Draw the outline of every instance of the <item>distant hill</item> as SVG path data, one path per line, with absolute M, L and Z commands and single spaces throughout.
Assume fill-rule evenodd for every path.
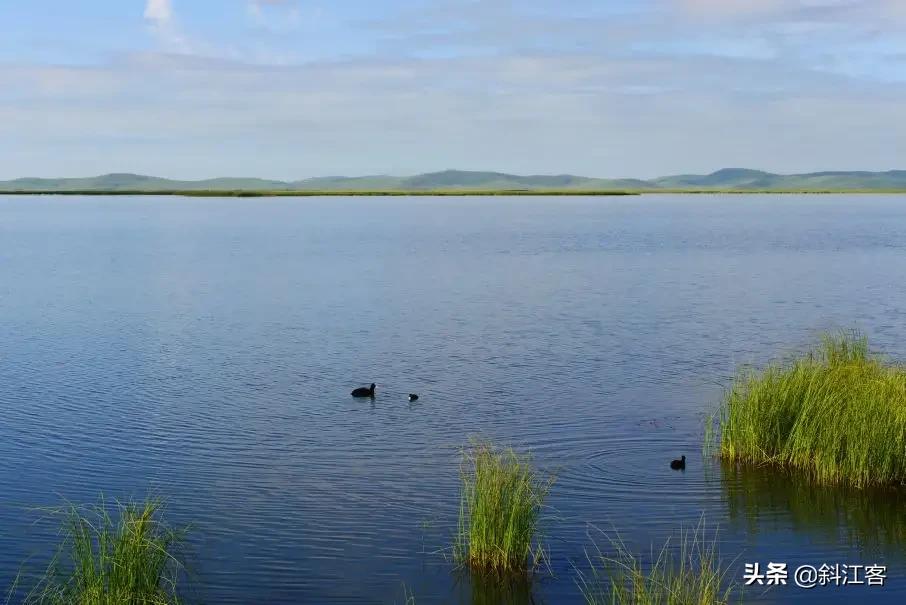
M 458 189 L 506 190 L 530 190 L 545 189 L 568 190 L 601 190 L 650 188 L 651 184 L 644 181 L 632 179 L 601 179 L 570 175 L 537 175 L 523 176 L 494 172 L 476 172 L 449 170 L 447 171 L 423 174 L 402 179 L 401 188 L 407 190 Z
M 804 174 L 782 175 L 755 170 L 730 168 L 717 171 L 709 175 L 681 175 L 658 178 L 651 181 L 656 186 L 668 189 L 712 189 L 810 191 L 839 190 L 906 190 L 906 171 L 869 172 L 849 171 L 808 173 Z
M 290 185 L 283 182 L 252 178 L 222 178 L 194 181 L 182 181 L 125 173 L 118 173 L 95 177 L 54 179 L 24 178 L 8 181 L 0 181 L 0 191 L 9 191 L 13 190 L 28 191 L 38 190 L 45 191 L 78 191 L 82 190 L 101 191 L 156 191 L 179 190 L 285 190 L 290 189 Z
M 376 176 L 348 177 L 335 176 L 331 177 L 318 177 L 294 182 L 287 184 L 293 189 L 307 191 L 335 191 L 339 190 L 348 191 L 401 190 L 401 184 L 405 179 L 401 177 L 396 177 L 381 175 Z
M 762 183 L 773 177 L 785 178 L 765 172 L 756 170 L 733 168 L 719 170 L 709 175 L 682 175 L 663 177 L 651 181 L 656 185 L 667 188 L 734 187 L 747 187 L 757 183 Z
M 221 178 L 193 181 L 174 180 L 128 173 L 110 174 L 96 177 L 51 179 L 24 178 L 0 182 L 0 192 L 22 191 L 27 192 L 41 191 L 52 192 L 80 191 L 115 192 L 214 191 L 405 191 L 420 192 L 438 190 L 461 191 L 596 191 L 619 190 L 644 191 L 812 191 L 845 190 L 878 191 L 893 190 L 906 191 L 906 170 L 879 172 L 846 171 L 783 175 L 742 168 L 726 168 L 707 175 L 674 175 L 649 180 L 631 179 L 604 179 L 570 175 L 535 175 L 523 176 L 504 173 L 450 170 L 403 177 L 381 175 L 354 177 L 333 176 L 312 178 L 290 182 L 250 178 Z

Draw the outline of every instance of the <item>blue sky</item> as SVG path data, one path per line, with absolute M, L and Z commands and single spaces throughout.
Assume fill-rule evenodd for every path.
M 906 0 L 336 0 L 332 2 L 299 0 L 1 0 L 0 5 L 0 178 L 135 172 L 179 178 L 201 178 L 226 175 L 294 179 L 320 175 L 407 174 L 448 168 L 642 177 L 742 166 L 785 172 L 839 169 L 881 170 L 906 167 Z

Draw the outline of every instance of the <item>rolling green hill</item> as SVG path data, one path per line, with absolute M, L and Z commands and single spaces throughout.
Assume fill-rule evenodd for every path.
M 318 177 L 294 182 L 289 184 L 292 189 L 307 191 L 364 191 L 387 190 L 401 190 L 404 178 L 381 175 L 375 176 L 351 177 Z
M 683 175 L 664 177 L 650 181 L 656 186 L 667 189 L 708 189 L 810 191 L 839 190 L 906 190 L 906 171 L 868 172 L 853 171 L 823 172 L 787 175 L 782 175 L 747 169 L 723 169 L 708 175 Z
M 18 190 L 23 191 L 41 190 L 46 191 L 82 191 L 86 190 L 107 191 L 156 191 L 179 190 L 285 190 L 290 188 L 289 183 L 252 178 L 222 178 L 194 181 L 182 181 L 125 173 L 116 173 L 96 177 L 51 179 L 25 178 L 0 182 L 0 191 Z
M 569 175 L 537 175 L 523 176 L 504 173 L 450 170 L 407 177 L 380 175 L 356 177 L 320 177 L 290 182 L 250 178 L 221 178 L 193 181 L 174 180 L 127 173 L 110 174 L 96 177 L 51 179 L 41 178 L 24 178 L 0 182 L 0 192 L 62 192 L 83 191 L 106 192 L 207 192 L 230 191 L 234 192 L 343 191 L 425 192 L 430 191 L 541 191 L 578 192 L 618 190 L 641 191 L 906 191 L 906 170 L 881 172 L 846 171 L 783 175 L 741 168 L 728 168 L 706 175 L 675 175 L 648 180 L 632 179 L 603 179 Z

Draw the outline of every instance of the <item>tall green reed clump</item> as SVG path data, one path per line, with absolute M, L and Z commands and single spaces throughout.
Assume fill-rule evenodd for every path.
M 821 347 L 787 364 L 775 364 L 759 372 L 742 372 L 727 394 L 719 416 L 719 449 L 721 457 L 731 462 L 766 463 L 804 472 L 817 482 L 862 487 L 896 484 L 906 481 L 906 368 L 890 364 L 869 353 L 867 339 L 856 332 L 823 336 Z
M 162 505 L 161 500 L 148 500 L 142 503 L 116 504 L 113 517 L 109 508 L 103 501 L 98 505 L 89 507 L 68 506 L 51 512 L 62 517 L 61 542 L 48 567 L 24 598 L 24 603 L 38 605 L 178 605 L 177 584 L 185 568 L 176 553 L 184 532 L 171 529 L 161 521 Z
M 531 572 L 544 559 L 544 551 L 537 534 L 545 499 L 553 482 L 553 477 L 544 477 L 534 469 L 529 458 L 518 454 L 511 449 L 498 449 L 488 444 L 477 444 L 464 453 L 461 469 L 462 487 L 458 530 L 454 546 L 454 558 L 458 563 L 475 571 L 499 574 L 517 574 Z
M 716 531 L 712 539 L 708 539 L 705 526 L 702 521 L 694 530 L 681 531 L 677 547 L 672 546 L 670 538 L 657 554 L 652 553 L 650 562 L 646 564 L 641 557 L 634 555 L 620 538 L 601 533 L 609 540 L 614 555 L 605 554 L 596 543 L 592 552 L 586 551 L 590 571 L 579 573 L 578 585 L 588 605 L 722 605 L 741 600 L 735 597 L 736 585 L 728 580 L 728 566 L 723 565 L 719 557 Z

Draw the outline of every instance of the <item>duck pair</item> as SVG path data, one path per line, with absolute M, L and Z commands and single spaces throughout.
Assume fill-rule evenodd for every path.
M 375 392 L 376 386 L 373 382 L 369 387 L 362 387 L 354 389 L 351 394 L 353 397 L 360 398 L 375 398 Z M 419 399 L 418 395 L 413 393 L 408 396 L 409 401 L 415 401 Z

